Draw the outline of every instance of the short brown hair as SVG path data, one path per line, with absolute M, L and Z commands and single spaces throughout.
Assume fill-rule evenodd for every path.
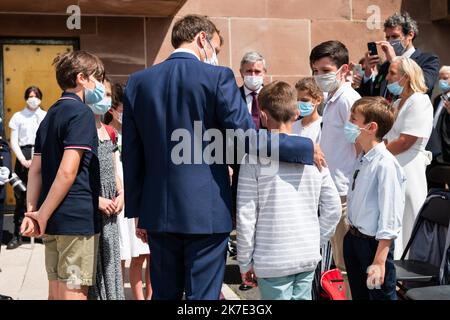
M 275 81 L 264 87 L 263 88 L 258 96 L 258 99 L 261 110 L 267 111 L 274 120 L 278 122 L 285 123 L 289 121 L 296 116 L 297 106 L 297 97 L 296 92 L 288 83 L 280 81 Z
M 53 61 L 53 65 L 55 65 L 57 81 L 62 90 L 73 88 L 77 86 L 76 82 L 77 76 L 80 73 L 87 77 L 93 75 L 99 82 L 103 82 L 105 75 L 104 66 L 102 62 L 97 56 L 85 51 L 74 51 L 58 55 Z
M 196 35 L 202 31 L 205 32 L 208 40 L 211 40 L 216 32 L 219 36 L 222 45 L 224 39 L 220 36 L 220 32 L 215 25 L 207 16 L 197 15 L 187 15 L 176 22 L 173 28 L 171 38 L 171 43 L 175 49 L 179 48 L 183 43 L 189 43 L 193 42 Z
M 387 100 L 382 97 L 363 97 L 354 103 L 351 110 L 353 113 L 358 112 L 362 114 L 364 118 L 365 124 L 371 122 L 375 122 L 378 126 L 378 130 L 376 136 L 380 142 L 386 134 L 390 131 L 394 123 L 395 119 L 395 114 L 393 109 L 391 105 Z
M 300 80 L 296 83 L 295 87 L 297 91 L 306 91 L 313 99 L 320 100 L 318 99 L 323 100 L 323 92 L 321 91 L 313 77 L 308 77 Z

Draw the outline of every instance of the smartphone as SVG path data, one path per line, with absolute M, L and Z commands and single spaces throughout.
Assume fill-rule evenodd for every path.
M 366 45 L 368 46 L 368 50 L 370 51 L 370 55 L 373 56 L 378 55 L 377 47 L 375 42 L 370 42 Z
M 358 74 L 362 75 L 363 74 L 362 65 L 360 64 L 355 64 L 353 68 L 353 73 L 354 75 Z
M 450 100 L 448 96 L 446 95 L 448 94 L 444 94 L 443 93 L 442 98 L 445 100 L 443 101 L 450 102 Z

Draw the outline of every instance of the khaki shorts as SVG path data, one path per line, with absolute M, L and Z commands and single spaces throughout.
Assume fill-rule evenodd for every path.
M 80 289 L 80 286 L 92 286 L 95 282 L 98 243 L 99 239 L 99 235 L 85 236 L 57 235 L 46 235 L 42 238 L 45 245 L 45 263 L 49 282 L 56 280 L 66 282 L 71 289 Z

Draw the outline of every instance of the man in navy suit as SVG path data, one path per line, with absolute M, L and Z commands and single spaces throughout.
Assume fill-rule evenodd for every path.
M 148 237 L 152 257 L 150 269 L 154 299 L 181 299 L 184 292 L 186 300 L 219 299 L 226 264 L 226 250 L 229 234 L 232 229 L 230 180 L 227 165 L 218 163 L 208 164 L 195 158 L 199 148 L 203 149 L 211 143 L 207 141 L 198 142 L 198 125 L 204 130 L 213 129 L 222 133 L 227 129 L 254 129 L 255 126 L 237 87 L 234 74 L 229 68 L 215 66 L 222 41 L 218 29 L 206 16 L 188 15 L 177 22 L 172 29 L 172 44 L 176 49 L 170 57 L 162 63 L 131 75 L 127 84 L 124 97 L 123 132 L 123 155 L 126 214 L 127 218 L 138 218 L 138 232 L 142 238 Z M 308 139 L 279 135 L 279 157 L 281 161 L 294 162 L 306 164 L 323 163 L 323 153 Z M 188 150 L 178 151 L 181 135 L 185 138 L 182 142 L 193 146 Z M 177 155 L 188 161 L 180 163 Z
M 382 96 L 391 101 L 394 99 L 387 89 L 387 82 L 386 78 L 388 74 L 390 65 L 393 60 L 396 56 L 403 56 L 413 59 L 421 67 L 424 74 L 426 86 L 429 88 L 427 94 L 431 97 L 434 86 L 438 77 L 440 65 L 439 59 L 436 55 L 423 52 L 419 49 L 415 48 L 413 42 L 417 37 L 419 32 L 417 22 L 412 19 L 407 12 L 401 14 L 397 13 L 386 19 L 384 24 L 386 40 L 377 42 L 377 44 L 382 50 L 386 57 L 386 61 L 380 66 L 377 74 L 373 73 L 374 68 L 381 62 L 379 55 L 370 55 L 370 51 L 366 53 L 366 65 L 370 67 L 365 69 L 365 74 L 358 92 L 363 96 Z

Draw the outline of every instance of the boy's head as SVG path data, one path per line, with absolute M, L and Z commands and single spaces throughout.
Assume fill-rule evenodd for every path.
M 295 87 L 297 91 L 297 100 L 299 104 L 300 116 L 307 117 L 311 115 L 316 112 L 318 107 L 323 101 L 323 93 L 317 85 L 313 77 L 309 77 L 300 80 L 296 83 Z
M 365 97 L 355 102 L 356 103 L 352 106 L 351 113 L 350 122 L 357 126 L 362 130 L 356 141 L 364 143 L 365 142 L 370 142 L 375 140 L 381 142 L 383 138 L 391 129 L 395 120 L 394 112 L 391 105 L 382 97 Z
M 95 80 L 99 82 L 103 82 L 105 75 L 104 65 L 98 57 L 85 51 L 74 51 L 58 55 L 54 60 L 53 63 L 55 65 L 57 81 L 62 90 L 75 89 L 83 90 L 83 88 L 94 89 L 95 87 Z
M 279 129 L 280 125 L 294 122 L 298 118 L 299 114 L 297 106 L 297 96 L 296 92 L 288 83 L 280 81 L 275 81 L 264 87 L 263 88 L 258 96 L 259 105 L 261 110 L 261 117 L 263 125 L 270 130 Z
M 348 50 L 344 44 L 338 41 L 328 41 L 320 44 L 311 50 L 310 59 L 310 65 L 319 88 L 324 92 L 332 92 L 345 82 L 345 77 L 349 70 L 349 54 Z

